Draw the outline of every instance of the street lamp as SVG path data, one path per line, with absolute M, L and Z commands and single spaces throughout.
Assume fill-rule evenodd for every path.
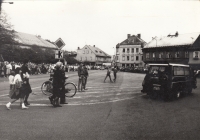
M 14 4 L 14 2 L 4 2 L 1 0 L 0 1 L 0 15 L 1 13 L 1 7 L 2 3 Z
M 14 2 L 1 2 L 4 3 L 14 4 Z

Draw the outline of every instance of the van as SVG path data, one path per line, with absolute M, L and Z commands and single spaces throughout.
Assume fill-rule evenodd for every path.
M 159 96 L 163 98 L 165 100 L 174 98 L 174 96 L 177 100 L 181 95 L 185 94 L 189 94 L 193 91 L 191 90 L 197 88 L 196 83 L 196 77 L 194 73 L 194 72 L 189 65 L 177 64 L 167 63 L 169 64 L 149 64 L 149 69 L 147 72 L 142 84 L 143 88 L 141 91 L 143 93 L 147 93 L 150 97 L 154 99 Z

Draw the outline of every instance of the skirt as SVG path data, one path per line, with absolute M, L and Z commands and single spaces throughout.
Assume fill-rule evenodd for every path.
M 12 99 L 17 99 L 21 98 L 20 92 L 20 88 L 16 88 L 16 86 L 14 85 L 10 85 L 9 97 Z

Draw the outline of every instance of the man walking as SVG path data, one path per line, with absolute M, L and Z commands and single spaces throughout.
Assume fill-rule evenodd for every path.
M 109 67 L 107 70 L 106 78 L 105 76 L 104 83 L 108 76 L 110 78 L 110 82 L 114 82 L 111 80 L 111 74 L 110 76 L 111 71 Z
M 113 80 L 115 83 L 117 76 L 117 67 L 115 66 L 113 70 L 114 79 Z
M 84 77 L 84 84 L 83 89 L 86 90 L 87 90 L 86 88 L 87 80 L 88 75 L 89 76 L 87 67 L 84 65 L 83 64 Z
M 84 81 L 85 81 L 84 78 L 84 73 L 83 64 L 81 63 L 78 68 L 78 78 L 79 76 L 78 85 L 78 91 L 82 91 L 83 93 L 84 89 L 83 91 Z

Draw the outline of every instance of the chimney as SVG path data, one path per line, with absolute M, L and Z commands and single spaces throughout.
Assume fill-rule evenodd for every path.
M 178 30 L 175 34 L 175 38 L 176 37 L 179 35 L 178 32 Z
M 80 50 L 80 47 L 78 47 L 78 50 Z
M 141 34 L 138 34 L 137 36 L 140 40 L 141 38 Z
M 127 34 L 127 40 L 131 35 L 132 34 Z
M 95 47 L 95 45 L 92 46 Z

